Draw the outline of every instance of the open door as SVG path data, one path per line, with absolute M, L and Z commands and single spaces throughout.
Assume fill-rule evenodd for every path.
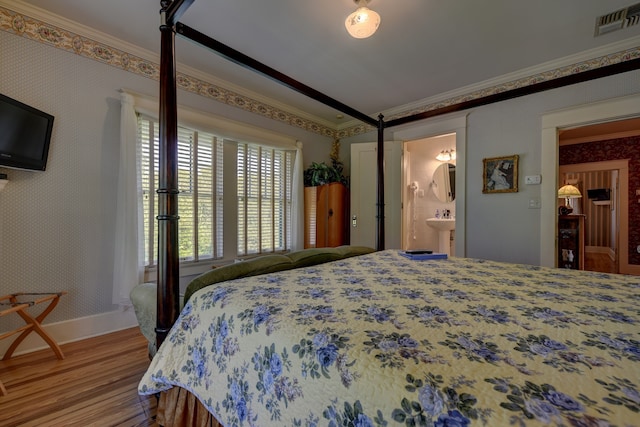
M 377 142 L 351 144 L 351 166 L 350 245 L 361 245 L 376 248 L 376 220 Z M 401 183 L 402 161 L 402 142 L 389 141 L 384 143 L 385 151 L 384 173 L 385 209 L 385 248 L 401 248 Z

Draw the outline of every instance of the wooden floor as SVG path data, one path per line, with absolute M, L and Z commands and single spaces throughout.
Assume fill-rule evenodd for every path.
M 155 426 L 156 402 L 155 397 L 138 396 L 137 391 L 138 383 L 149 364 L 145 340 L 138 327 L 61 346 L 65 359 L 59 361 L 49 349 L 14 357 L 8 361 L 0 361 L 0 378 L 6 387 L 8 395 L 0 397 L 0 426 L 127 426 Z

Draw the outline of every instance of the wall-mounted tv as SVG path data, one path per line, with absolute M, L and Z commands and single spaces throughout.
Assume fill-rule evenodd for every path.
M 0 167 L 40 171 L 45 171 L 54 120 L 53 116 L 4 95 L 0 94 Z

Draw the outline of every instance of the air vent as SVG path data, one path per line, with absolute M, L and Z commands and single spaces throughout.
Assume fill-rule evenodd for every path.
M 635 25 L 640 24 L 640 3 L 618 10 L 602 16 L 596 19 L 595 37 L 605 34 Z

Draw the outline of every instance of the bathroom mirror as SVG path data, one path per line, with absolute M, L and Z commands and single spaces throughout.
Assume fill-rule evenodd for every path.
M 442 202 L 453 202 L 455 199 L 455 164 L 447 163 L 442 163 L 434 172 L 431 187 L 437 199 Z

